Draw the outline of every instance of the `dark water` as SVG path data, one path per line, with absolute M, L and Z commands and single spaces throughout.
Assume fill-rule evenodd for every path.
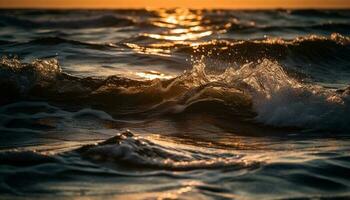
M 0 199 L 30 198 L 37 199 L 222 199 L 350 199 L 350 191 L 350 10 L 285 10 L 263 11 L 195 10 L 177 9 L 173 10 L 118 10 L 114 11 L 62 10 L 0 10 L 0 53 L 3 57 L 0 63 Z

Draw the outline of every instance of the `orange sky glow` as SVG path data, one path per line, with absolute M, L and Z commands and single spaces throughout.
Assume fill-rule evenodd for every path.
M 350 0 L 0 0 L 0 7 L 5 8 L 111 8 L 109 9 L 118 8 L 171 8 L 175 7 L 196 8 L 216 8 L 239 9 L 254 9 L 277 8 L 350 8 Z

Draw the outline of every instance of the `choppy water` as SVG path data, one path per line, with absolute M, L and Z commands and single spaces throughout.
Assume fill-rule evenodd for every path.
M 177 9 L 173 10 L 102 10 L 98 11 L 78 10 L 0 10 L 0 53 L 3 57 L 0 62 L 0 199 L 28 198 L 147 199 L 350 199 L 350 86 L 350 10 L 284 10 L 262 11 L 198 10 Z

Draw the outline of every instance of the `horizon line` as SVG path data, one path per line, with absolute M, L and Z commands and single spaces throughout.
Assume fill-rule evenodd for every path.
M 320 6 L 322 7 L 296 7 L 292 6 L 284 7 L 277 7 L 279 6 L 273 7 L 209 7 L 184 7 L 180 6 L 168 7 L 161 7 L 143 6 L 137 7 L 139 6 L 127 7 L 74 7 L 76 6 L 71 7 L 61 6 L 57 7 L 47 6 L 32 7 L 28 6 L 14 6 L 4 7 L 0 6 L 0 9 L 26 9 L 30 10 L 31 9 L 36 10 L 34 9 L 40 10 L 44 9 L 55 10 L 64 10 L 62 9 L 71 10 L 143 10 L 170 9 L 168 10 L 175 9 L 183 9 L 206 10 L 287 10 L 291 9 L 296 10 L 349 10 L 350 6 L 346 7 L 342 6 L 337 7 L 337 6 L 326 7 Z
M 10 0 L 0 0 L 0 8 L 5 9 L 171 9 L 176 8 L 199 9 L 244 9 L 249 10 L 276 9 L 350 9 L 350 0 L 286 0 L 282 1 L 276 0 L 247 0 L 243 1 L 239 0 L 83 0 Z

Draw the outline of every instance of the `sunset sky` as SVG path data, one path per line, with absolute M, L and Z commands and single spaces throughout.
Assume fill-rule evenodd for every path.
M 0 7 L 5 8 L 143 8 L 147 7 L 152 8 L 158 8 L 160 7 L 165 8 L 176 7 L 199 8 L 225 8 L 238 9 L 247 8 L 251 9 L 260 8 L 350 8 L 350 0 L 0 0 Z

